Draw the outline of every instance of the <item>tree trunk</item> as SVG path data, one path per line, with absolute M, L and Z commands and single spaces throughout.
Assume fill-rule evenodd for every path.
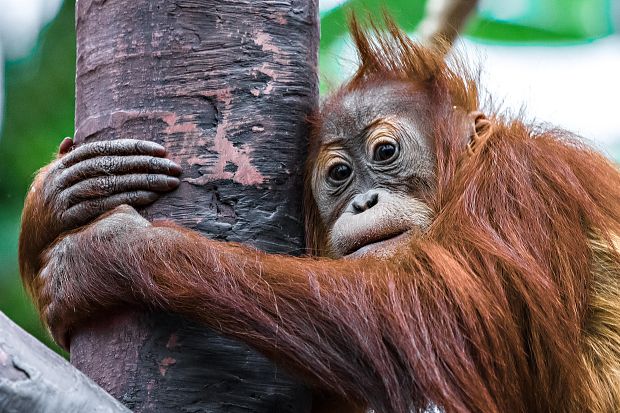
M 131 413 L 126 408 L 59 356 L 16 325 L 0 311 L 0 413 L 55 413 L 59 412 L 68 413 Z
M 168 218 L 218 240 L 244 242 L 270 252 L 298 254 L 304 249 L 300 197 L 307 132 L 306 118 L 316 107 L 318 94 L 316 68 L 318 40 L 317 0 L 77 0 L 76 142 L 124 138 L 150 139 L 163 144 L 184 170 L 181 187 L 145 211 L 148 218 Z M 135 412 L 309 412 L 313 404 L 309 389 L 246 345 L 173 315 L 129 312 L 105 315 L 73 335 L 70 361 Z

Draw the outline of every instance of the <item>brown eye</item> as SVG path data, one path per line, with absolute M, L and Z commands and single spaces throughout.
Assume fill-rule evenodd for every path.
M 350 167 L 346 164 L 342 163 L 339 163 L 332 166 L 329 170 L 328 174 L 330 179 L 336 182 L 341 182 L 347 179 L 351 175 L 352 171 Z
M 397 150 L 395 145 L 391 143 L 384 143 L 377 146 L 374 151 L 373 158 L 374 161 L 383 162 L 392 159 L 395 155 Z

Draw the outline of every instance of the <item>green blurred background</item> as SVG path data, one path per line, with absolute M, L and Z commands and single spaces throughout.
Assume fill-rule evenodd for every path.
M 618 2 L 610 0 L 482 0 L 457 47 L 483 67 L 482 78 L 505 105 L 519 110 L 523 104 L 530 117 L 548 121 L 586 136 L 611 157 L 620 160 L 620 115 L 617 102 L 620 92 L 620 37 L 617 33 L 620 11 Z M 37 318 L 19 280 L 16 256 L 20 213 L 26 191 L 35 171 L 49 161 L 62 137 L 73 135 L 75 57 L 74 2 L 58 0 L 0 0 L 0 98 L 0 165 L 0 310 L 46 343 L 50 343 Z M 424 11 L 424 0 L 360 0 L 338 1 L 321 0 L 321 25 L 320 70 L 322 95 L 339 84 L 354 69 L 355 59 L 347 32 L 346 17 L 348 9 L 366 10 L 377 16 L 385 6 L 413 36 Z

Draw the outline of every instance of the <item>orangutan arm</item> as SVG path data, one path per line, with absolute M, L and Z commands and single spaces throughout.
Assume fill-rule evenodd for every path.
M 42 267 L 42 254 L 61 234 L 79 227 L 122 204 L 138 206 L 150 203 L 157 199 L 160 193 L 175 189 L 179 183 L 180 167 L 164 157 L 167 151 L 161 146 L 151 142 L 126 139 L 92 143 L 73 148 L 73 141 L 67 137 L 60 145 L 57 158 L 38 172 L 25 200 L 19 243 L 19 262 L 23 283 L 37 303 L 42 285 L 37 275 Z
M 196 233 L 168 223 L 150 224 L 128 207 L 122 207 L 84 230 L 67 236 L 50 251 L 41 278 L 47 288 L 42 296 L 43 314 L 59 340 L 67 346 L 71 328 L 83 320 L 100 313 L 111 306 L 138 303 L 184 314 L 252 344 L 327 388 L 351 399 L 367 403 L 380 411 L 408 412 L 411 405 L 424 406 L 431 401 L 464 410 L 473 407 L 494 412 L 494 403 L 488 394 L 480 396 L 485 390 L 471 352 L 469 331 L 495 329 L 493 317 L 478 309 L 495 310 L 486 289 L 461 269 L 453 258 L 438 246 L 430 243 L 414 246 L 395 262 L 376 260 L 323 260 L 266 254 L 240 245 L 212 241 Z M 459 394 L 442 394 L 449 388 Z M 444 383 L 445 377 L 452 377 L 453 383 Z M 440 273 L 453 275 L 441 278 Z

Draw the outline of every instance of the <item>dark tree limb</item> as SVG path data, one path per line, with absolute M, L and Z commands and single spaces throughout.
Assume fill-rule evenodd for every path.
M 148 139 L 162 143 L 184 168 L 181 187 L 144 212 L 150 218 L 169 218 L 218 240 L 245 242 L 270 252 L 299 253 L 303 248 L 301 208 L 301 175 L 307 136 L 306 118 L 317 105 L 317 63 L 318 29 L 316 0 L 106 0 L 77 0 L 77 19 L 76 142 L 124 138 Z M 103 316 L 78 332 L 71 341 L 71 362 L 134 411 L 180 412 L 309 412 L 312 406 L 310 390 L 247 346 L 175 316 L 128 312 Z
M 425 16 L 418 26 L 418 31 L 423 41 L 430 45 L 440 45 L 445 46 L 447 44 L 452 45 L 466 24 L 469 18 L 473 13 L 479 1 L 480 0 L 428 0 L 426 4 Z
M 0 311 L 0 413 L 58 413 L 80 413 L 84 412 L 103 413 L 129 413 L 129 410 L 63 359 L 16 325 Z

